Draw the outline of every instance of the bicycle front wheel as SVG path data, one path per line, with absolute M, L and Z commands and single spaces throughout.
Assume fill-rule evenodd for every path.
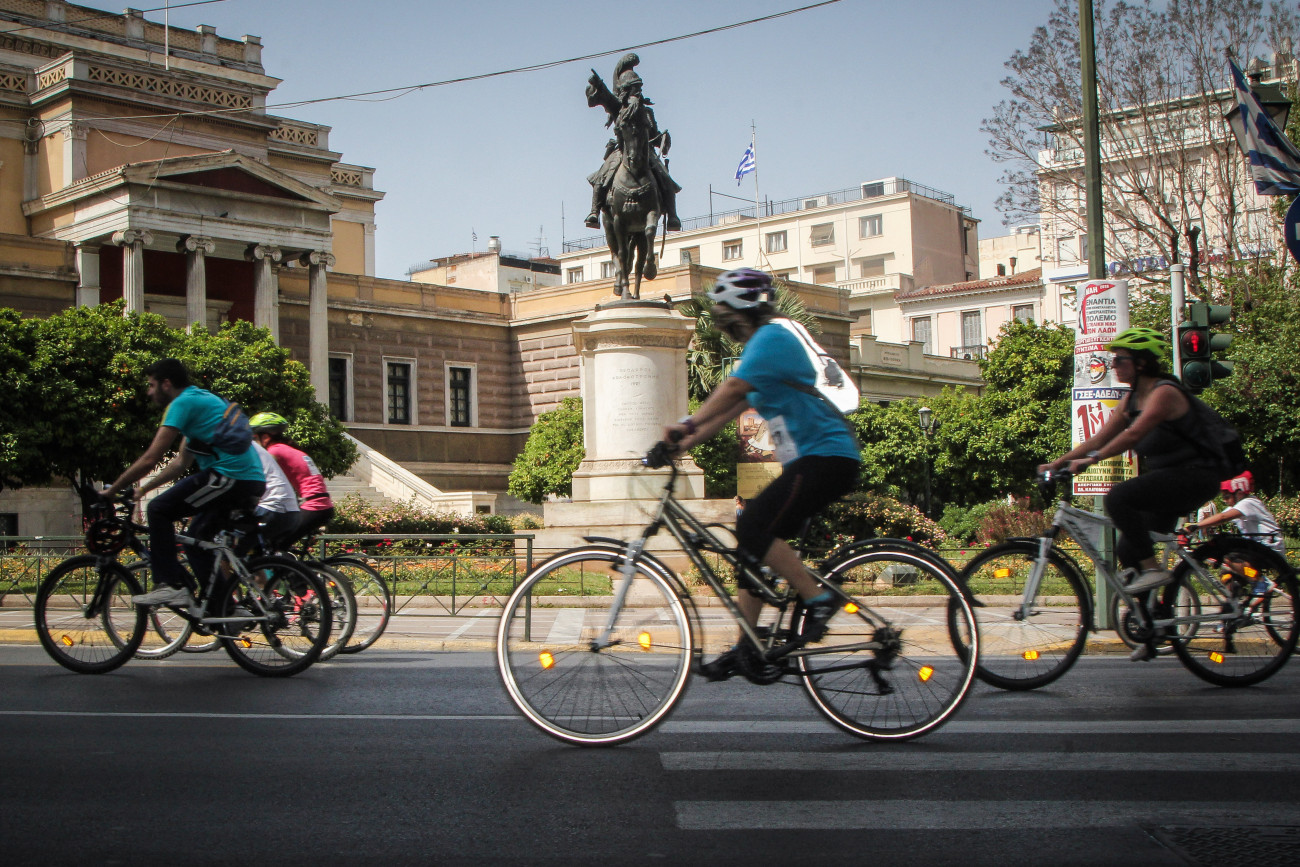
M 837 726 L 864 739 L 894 741 L 915 738 L 944 724 L 960 706 L 973 683 L 980 642 L 973 611 L 952 570 L 944 568 L 929 557 L 902 549 L 864 550 L 839 562 L 822 582 L 840 588 L 844 595 L 841 608 L 832 618 L 822 639 L 797 652 L 796 663 L 812 704 Z M 954 641 L 945 622 L 957 625 L 966 637 L 962 644 Z M 806 611 L 798 613 L 795 628 L 801 635 L 806 625 Z
M 693 643 L 689 616 L 669 576 L 652 564 L 639 563 L 621 608 L 614 610 L 615 595 L 624 577 L 617 569 L 626 561 L 619 549 L 578 548 L 553 557 L 534 570 L 508 599 L 497 630 L 497 665 L 509 698 L 529 721 L 551 736 L 577 745 L 607 745 L 625 742 L 646 732 L 665 719 L 683 693 L 689 677 Z
M 294 562 L 275 557 L 263 557 L 248 562 L 249 579 L 234 579 L 230 589 L 223 594 L 219 608 L 223 621 L 219 626 L 224 647 L 233 660 L 246 670 L 261 676 L 281 677 L 294 675 L 314 664 L 329 643 L 332 621 L 329 589 L 319 576 Z
M 1025 608 L 1025 587 L 1038 560 L 1039 544 L 1035 541 L 1010 541 L 983 551 L 965 567 L 960 578 L 973 599 L 981 640 L 977 675 L 982 681 L 1005 690 L 1026 690 L 1038 688 L 1056 680 L 1072 667 L 1084 649 L 1091 620 L 1091 596 L 1074 563 L 1055 549 L 1049 548 L 1036 594 Z M 954 641 L 961 636 L 954 630 Z
M 162 659 L 173 655 L 186 645 L 193 632 L 193 623 L 168 606 L 148 606 L 148 628 L 135 654 L 138 659 Z M 150 563 L 142 560 L 131 564 L 128 568 L 146 593 L 154 588 Z
M 1298 634 L 1295 606 L 1297 579 L 1284 560 L 1271 550 L 1247 540 L 1224 538 L 1209 549 L 1214 555 L 1213 568 L 1205 567 L 1211 580 L 1216 580 L 1241 607 L 1240 615 L 1201 625 L 1194 632 L 1172 638 L 1173 649 L 1185 667 L 1199 678 L 1218 686 L 1235 687 L 1257 684 L 1276 673 L 1284 665 L 1296 647 Z M 1203 616 L 1220 609 L 1224 615 L 1232 613 L 1230 604 L 1218 604 L 1217 598 L 1198 590 L 1201 580 L 1184 561 L 1173 570 L 1174 582 L 1164 591 L 1165 610 L 1153 612 L 1155 617 L 1179 614 L 1179 605 L 1189 599 L 1198 600 Z
M 145 609 L 132 604 L 131 597 L 142 591 L 128 570 L 115 561 L 104 562 L 95 556 L 83 555 L 68 559 L 55 568 L 42 583 L 35 599 L 35 624 L 40 643 L 55 661 L 74 672 L 92 674 L 105 673 L 122 665 L 136 652 L 147 630 Z
M 386 582 L 379 572 L 360 559 L 340 555 L 325 559 L 325 564 L 344 576 L 350 583 L 356 603 L 356 624 L 351 636 L 340 652 L 346 654 L 358 653 L 370 647 L 382 636 L 390 619 L 392 607 L 391 595 Z

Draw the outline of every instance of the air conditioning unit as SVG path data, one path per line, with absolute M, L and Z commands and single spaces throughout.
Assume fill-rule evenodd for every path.
M 817 197 L 803 200 L 803 209 L 812 209 L 822 207 L 827 205 L 826 197 Z

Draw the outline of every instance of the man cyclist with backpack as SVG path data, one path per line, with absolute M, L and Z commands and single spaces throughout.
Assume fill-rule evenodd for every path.
M 811 629 L 804 638 L 815 642 L 839 607 L 831 593 L 822 588 L 786 540 L 800 533 L 806 520 L 853 489 L 861 466 L 859 446 L 842 413 L 813 387 L 818 377 L 799 332 L 783 326 L 784 317 L 772 306 L 774 291 L 770 275 L 749 268 L 722 273 L 710 293 L 714 326 L 744 347 L 738 367 L 701 405 L 693 416 L 665 427 L 665 441 L 684 451 L 708 439 L 751 405 L 766 420 L 783 473 L 747 503 L 735 523 L 739 550 L 756 563 L 763 563 L 790 582 L 808 608 Z M 702 669 L 709 680 L 722 680 L 738 672 L 741 653 L 752 652 L 743 640 Z M 763 601 L 742 586 L 736 600 L 749 625 L 756 625 Z
M 174 521 L 193 515 L 189 530 L 194 538 L 208 538 L 234 509 L 253 510 L 266 485 L 259 458 L 251 447 L 252 437 L 241 412 L 219 396 L 190 384 L 188 372 L 180 360 L 165 357 L 145 368 L 150 399 L 165 410 L 162 422 L 149 448 L 100 495 L 107 499 L 148 475 L 174 445 L 178 435 L 184 438 L 179 453 L 163 470 L 137 488 L 137 499 L 148 491 L 177 482 L 149 503 L 146 510 L 150 539 L 151 566 L 156 589 L 131 599 L 137 604 L 183 607 L 195 604 L 189 579 L 178 561 Z M 213 556 L 200 548 L 187 548 L 187 555 L 199 580 L 205 580 L 212 572 Z M 195 463 L 199 472 L 184 476 Z
M 1075 474 L 1106 458 L 1134 449 L 1139 457 L 1139 475 L 1115 485 L 1105 496 L 1105 508 L 1119 533 L 1115 552 L 1122 565 L 1135 574 L 1125 587 L 1131 593 L 1147 592 L 1171 582 L 1171 574 L 1159 564 L 1150 532 L 1171 532 L 1180 516 L 1188 514 L 1213 497 L 1224 474 L 1222 462 L 1216 456 L 1194 398 L 1177 379 L 1163 371 L 1169 345 L 1165 337 L 1155 329 L 1136 327 L 1121 332 L 1108 346 L 1116 379 L 1131 388 L 1098 433 L 1053 461 L 1038 468 L 1040 473 L 1067 466 Z M 1137 647 L 1132 656 L 1135 662 L 1155 656 L 1154 645 Z

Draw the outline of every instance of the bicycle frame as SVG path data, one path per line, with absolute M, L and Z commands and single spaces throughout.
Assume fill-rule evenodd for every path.
M 1030 617 L 1033 600 L 1037 594 L 1047 562 L 1047 555 L 1061 531 L 1065 531 L 1080 547 L 1113 592 L 1120 597 L 1144 627 L 1158 629 L 1176 625 L 1225 621 L 1241 616 L 1241 605 L 1204 571 L 1203 567 L 1178 541 L 1176 535 L 1152 533 L 1152 540 L 1164 546 L 1163 557 L 1166 567 L 1171 552 L 1187 564 L 1190 574 L 1195 576 L 1196 592 L 1211 596 L 1220 609 L 1212 614 L 1188 615 L 1154 619 L 1137 597 L 1129 593 L 1117 574 L 1111 568 L 1095 543 L 1096 532 L 1114 526 L 1108 517 L 1079 509 L 1064 498 L 1059 503 L 1050 530 L 1038 538 L 1039 551 L 1026 584 L 1020 610 L 1021 618 Z
M 614 591 L 615 598 L 604 628 L 592 642 L 592 650 L 601 650 L 614 644 L 610 637 L 629 591 L 647 542 L 663 528 L 667 529 L 754 648 L 765 655 L 764 639 L 749 623 L 704 555 L 708 553 L 717 554 L 747 578 L 749 591 L 756 593 L 764 602 L 784 611 L 797 595 L 791 587 L 781 591 L 759 565 L 751 563 L 738 549 L 730 548 L 675 499 L 673 491 L 678 475 L 677 464 L 670 464 L 670 473 L 651 521 L 639 537 L 626 544 L 626 559 L 618 570 L 622 577 Z M 770 660 L 835 652 L 842 652 L 846 649 L 875 650 L 884 649 L 878 641 L 824 648 L 789 647 Z M 856 613 L 875 628 L 886 625 L 864 608 L 859 608 Z M 846 600 L 848 595 L 832 584 L 823 584 L 826 589 Z M 822 669 L 823 673 L 839 668 Z

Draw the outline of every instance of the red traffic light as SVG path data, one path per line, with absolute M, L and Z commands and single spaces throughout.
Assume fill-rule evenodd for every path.
M 1200 328 L 1191 328 L 1183 326 L 1180 330 L 1179 340 L 1180 344 L 1180 354 L 1184 359 L 1199 358 L 1207 358 L 1210 354 L 1210 344 L 1208 330 Z

